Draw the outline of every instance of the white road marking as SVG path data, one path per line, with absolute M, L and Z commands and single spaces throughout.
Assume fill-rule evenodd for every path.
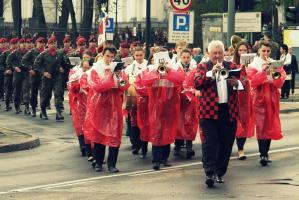
M 72 181 L 69 181 L 51 184 L 41 185 L 36 186 L 17 189 L 6 191 L 0 192 L 0 196 L 2 194 L 7 194 L 17 192 L 25 192 L 38 189 L 44 190 L 63 187 L 76 185 L 83 184 L 103 179 L 118 177 L 131 176 L 131 177 L 144 175 L 158 173 L 170 171 L 177 169 L 181 169 L 181 168 L 193 166 L 202 164 L 202 162 L 194 162 L 196 163 L 184 164 L 170 167 L 164 168 L 159 171 L 148 170 L 144 170 L 132 172 L 116 174 L 98 177 L 94 177 L 90 178 L 80 179 Z M 292 148 L 288 148 L 273 150 L 269 151 L 269 153 L 277 153 L 291 151 L 295 150 L 299 150 L 299 147 L 290 147 Z M 248 154 L 245 156 L 250 157 L 254 157 L 259 155 L 259 153 L 251 153 L 253 154 Z M 232 160 L 238 159 L 238 157 L 231 157 L 231 161 Z

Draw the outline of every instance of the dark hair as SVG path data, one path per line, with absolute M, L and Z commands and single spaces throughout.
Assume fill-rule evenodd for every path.
M 242 42 L 237 43 L 236 47 L 234 51 L 234 57 L 233 62 L 238 65 L 240 64 L 240 56 L 238 52 L 238 51 L 241 45 L 242 47 L 242 45 L 246 46 L 247 52 L 248 50 L 248 43 L 244 41 L 240 41 Z
M 108 51 L 114 54 L 115 56 L 117 53 L 117 51 L 115 47 L 113 46 L 108 46 L 104 48 L 102 52 L 103 56 L 106 52 L 107 51 Z
M 151 61 L 153 58 L 153 54 L 150 54 L 148 58 L 148 64 L 146 65 L 151 65 Z
M 265 46 L 271 48 L 272 47 L 270 43 L 264 40 L 262 40 L 259 45 L 259 49 L 263 46 Z
M 184 49 L 182 50 L 180 55 L 182 55 L 184 53 L 189 53 L 191 56 L 191 51 L 188 49 Z
M 285 50 L 286 54 L 288 51 L 288 46 L 286 44 L 282 44 L 280 47 L 284 50 Z
M 88 56 L 92 57 L 92 52 L 91 54 L 90 50 L 86 49 L 88 50 L 85 50 L 83 54 L 90 55 Z

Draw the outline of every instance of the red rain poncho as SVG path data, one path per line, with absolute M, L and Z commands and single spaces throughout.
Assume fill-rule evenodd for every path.
M 101 65 L 96 69 L 92 69 L 90 77 L 91 80 L 90 89 L 93 90 L 93 94 L 90 99 L 91 101 L 89 105 L 93 105 L 91 109 L 89 109 L 90 115 L 90 121 L 94 131 L 91 136 L 92 142 L 98 143 L 104 145 L 111 147 L 119 147 L 121 143 L 122 132 L 123 126 L 122 101 L 122 94 L 129 86 L 127 78 L 124 72 L 122 70 L 122 79 L 126 81 L 126 85 L 122 87 L 118 86 L 118 85 L 111 74 L 109 75 L 102 73 L 103 69 L 98 69 L 105 67 Z
M 269 139 L 278 140 L 282 138 L 281 125 L 279 115 L 279 101 L 280 95 L 279 90 L 282 86 L 286 77 L 286 74 L 282 66 L 278 71 L 282 74 L 280 78 L 276 80 L 269 80 L 265 71 L 261 70 L 261 66 L 255 66 L 253 62 L 249 67 L 247 73 L 248 77 L 251 82 L 253 102 L 253 108 L 255 116 L 256 131 L 256 135 L 257 139 L 263 139 L 261 140 Z
M 180 105 L 180 100 L 179 91 L 180 86 L 184 80 L 184 71 L 180 68 L 177 70 L 173 68 L 169 69 L 166 75 L 163 78 L 157 71 L 157 66 L 149 66 L 149 71 L 143 71 L 141 79 L 143 85 L 148 86 L 149 102 L 149 112 L 150 134 L 149 141 L 155 146 L 162 146 L 167 145 L 173 143 L 176 135 L 177 128 L 179 115 Z
M 238 138 L 248 138 L 253 137 L 254 133 L 254 115 L 252 101 L 251 89 L 250 82 L 247 77 L 246 69 L 242 68 L 241 75 L 240 79 L 241 79 L 244 89 L 243 91 L 238 91 L 238 95 L 239 113 L 239 117 L 238 126 L 236 134 L 237 139 Z M 242 67 L 240 64 L 238 68 Z
M 185 78 L 185 79 L 180 89 L 180 106 L 179 121 L 177 129 L 176 138 L 177 139 L 186 140 L 190 140 L 194 141 L 195 139 L 199 124 L 198 111 L 198 101 L 196 95 L 195 97 L 195 92 L 196 90 L 194 89 L 192 79 L 194 74 L 192 73 L 188 73 L 188 74 L 184 72 Z

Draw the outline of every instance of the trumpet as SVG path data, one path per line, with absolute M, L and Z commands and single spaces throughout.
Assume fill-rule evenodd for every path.
M 158 69 L 157 69 L 160 74 L 165 74 L 166 70 L 166 63 L 164 59 L 159 59 L 159 62 Z
M 276 80 L 280 78 L 281 77 L 281 73 L 276 70 L 280 67 L 278 67 L 273 65 L 273 61 L 272 63 L 268 57 L 266 63 L 267 64 L 267 68 L 266 69 L 272 77 L 275 81 Z

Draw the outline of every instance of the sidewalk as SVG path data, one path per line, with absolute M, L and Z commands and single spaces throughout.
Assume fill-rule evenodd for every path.
M 31 149 L 40 145 L 40 141 L 38 137 L 34 137 L 26 133 L 20 131 L 9 129 L 4 127 L 0 127 L 0 153 L 2 153 L 16 151 Z

